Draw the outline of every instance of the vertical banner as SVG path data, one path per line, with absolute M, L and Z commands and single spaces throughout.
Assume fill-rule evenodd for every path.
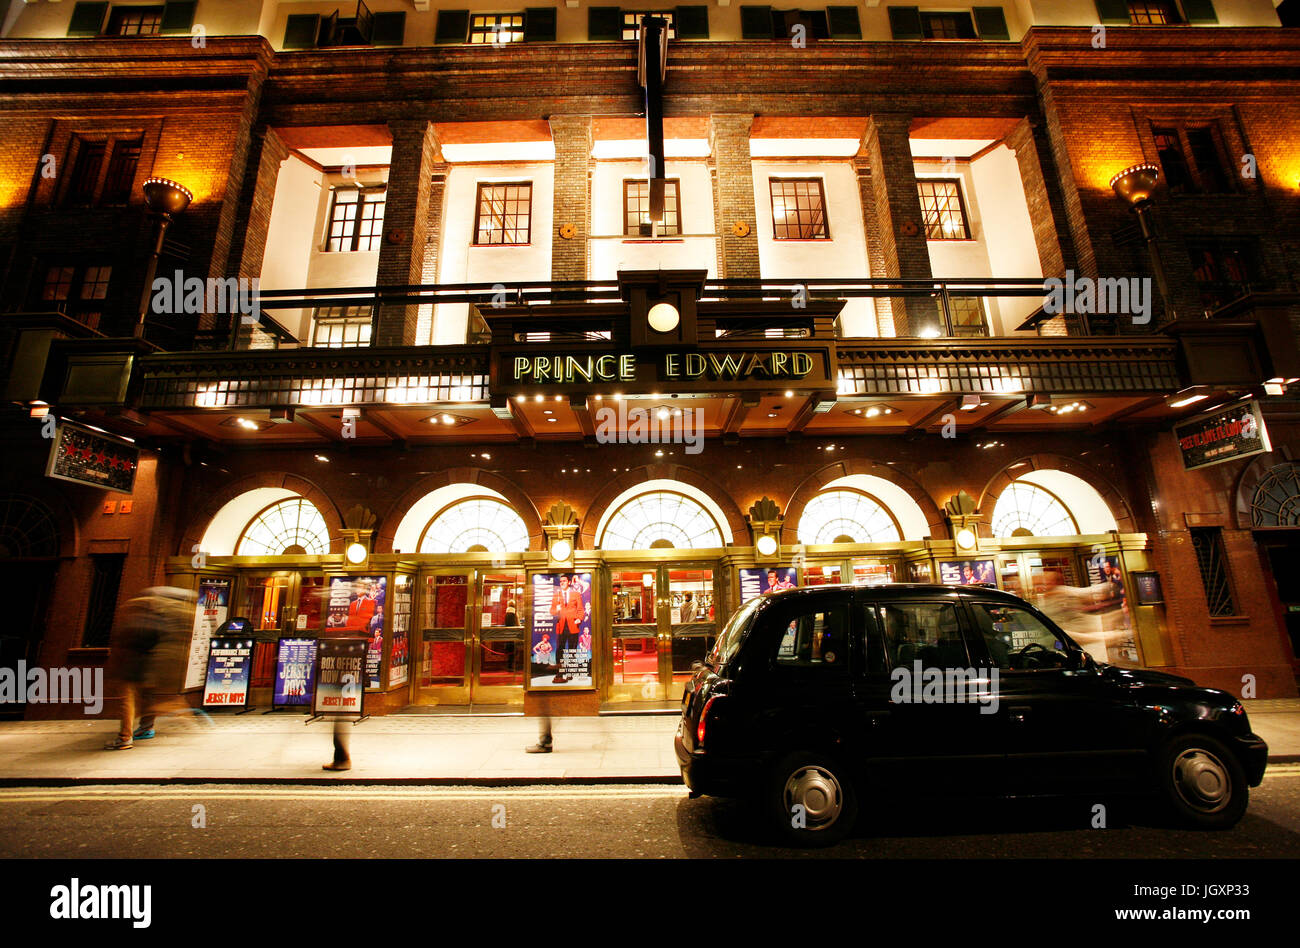
M 997 585 L 995 566 L 992 558 L 982 560 L 944 561 L 939 563 L 940 583 L 946 585 L 963 585 L 986 584 Z
M 363 634 L 368 640 L 366 668 L 366 686 L 379 689 L 383 648 L 383 626 L 387 587 L 385 576 L 365 576 L 361 577 L 332 577 L 330 581 L 326 632 L 347 632 Z
M 390 687 L 402 684 L 408 680 L 409 670 L 409 638 L 412 597 L 412 585 L 401 581 L 407 577 L 399 577 L 394 594 L 394 607 L 392 625 L 392 652 L 390 658 Z
M 766 568 L 743 569 L 739 570 L 741 599 L 742 603 L 765 593 L 797 587 L 797 570 L 793 567 L 768 567 Z
M 592 674 L 592 586 L 590 573 L 564 573 L 560 574 L 534 574 L 532 578 L 533 604 L 529 664 L 529 686 L 536 689 L 565 687 L 574 688 L 590 688 L 594 686 Z
M 1123 576 L 1118 557 L 1098 554 L 1088 560 L 1088 574 L 1093 601 L 1091 608 L 1097 617 L 1107 663 L 1136 665 L 1140 663 Z
M 280 638 L 278 644 L 272 706 L 305 706 L 310 704 L 314 681 L 317 640 L 313 638 Z
M 251 676 L 254 643 L 252 639 L 223 637 L 219 636 L 211 639 L 204 690 L 203 707 L 246 707 Z
M 364 668 L 368 643 L 364 638 L 321 638 L 317 647 L 316 685 L 312 707 L 314 714 L 362 714 L 364 690 Z
M 228 617 L 232 580 L 228 578 L 205 579 L 200 582 L 186 672 L 183 688 L 187 690 L 204 686 L 210 639 Z

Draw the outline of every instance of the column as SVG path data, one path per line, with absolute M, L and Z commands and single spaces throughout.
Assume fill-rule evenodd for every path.
M 903 279 L 931 280 L 932 273 L 909 140 L 910 115 L 872 114 L 864 141 L 865 149 L 871 165 L 871 179 L 874 194 L 877 230 L 871 235 L 874 243 L 879 243 L 887 276 Z M 892 297 L 890 307 L 895 333 L 900 336 L 916 336 L 927 330 L 940 329 L 941 319 L 936 301 L 931 297 Z
M 432 124 L 426 119 L 389 121 L 388 125 L 392 136 L 392 148 L 385 208 L 384 237 L 380 248 L 376 280 L 378 286 L 419 284 L 423 282 L 431 189 L 428 184 L 439 151 Z M 413 345 L 416 341 L 420 307 L 414 303 L 382 306 L 378 315 L 374 341 L 377 346 Z
M 879 217 L 876 206 L 875 189 L 869 160 L 859 155 L 852 160 L 857 175 L 864 227 L 867 237 L 867 251 L 869 272 L 872 279 L 882 279 L 888 276 L 880 230 Z M 896 336 L 891 300 L 877 297 L 872 299 L 876 317 L 877 335 L 881 337 Z
M 591 115 L 552 115 L 549 120 L 555 149 L 552 248 L 552 280 L 586 280 L 589 276 L 589 243 L 591 214 L 590 181 L 592 138 Z
M 1067 268 L 1075 269 L 1073 247 L 1070 242 L 1064 198 L 1056 182 L 1044 176 L 1043 167 L 1049 157 L 1049 146 L 1040 129 L 1027 118 L 1020 121 L 1003 141 L 1016 155 L 1041 267 L 1044 277 L 1062 277 Z M 1067 336 L 1065 317 L 1057 316 L 1042 324 L 1042 335 Z
M 715 217 L 722 249 L 720 278 L 756 278 L 760 276 L 755 197 L 749 142 L 753 114 L 712 114 L 710 118 L 709 132 L 710 144 L 717 179 Z M 744 236 L 736 235 L 736 224 L 743 224 L 747 229 Z

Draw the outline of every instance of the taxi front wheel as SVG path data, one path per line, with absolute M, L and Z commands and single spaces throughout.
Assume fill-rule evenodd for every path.
M 785 844 L 807 847 L 829 846 L 841 841 L 853 828 L 857 818 L 858 806 L 855 788 L 841 766 L 829 757 L 807 752 L 787 754 L 771 770 L 763 798 L 767 824 Z
M 1236 824 L 1244 814 L 1248 804 L 1249 790 L 1245 772 L 1235 755 L 1219 741 L 1206 735 L 1193 734 L 1178 737 L 1168 743 L 1159 756 L 1157 778 L 1160 789 L 1173 814 L 1181 823 L 1195 828 L 1226 829 Z

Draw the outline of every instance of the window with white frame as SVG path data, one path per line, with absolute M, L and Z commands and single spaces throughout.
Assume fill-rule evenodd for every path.
M 524 41 L 524 14 L 492 14 L 472 14 L 469 36 L 469 44 L 483 44 L 500 45 L 505 43 L 520 42 Z
M 369 346 L 371 342 L 372 320 L 370 307 L 365 305 L 349 306 L 319 307 L 314 310 L 312 343 L 313 347 L 327 347 L 336 348 Z
M 898 524 L 883 505 L 868 495 L 857 490 L 837 489 L 823 492 L 809 500 L 799 520 L 798 534 L 799 542 L 805 544 L 891 542 L 903 539 Z
M 670 40 L 676 38 L 674 18 L 673 11 L 628 11 L 624 10 L 623 17 L 622 40 L 639 40 L 641 21 L 646 17 L 651 16 L 661 18 L 667 22 L 667 35 Z
M 437 514 L 426 527 L 418 547 L 419 553 L 453 553 L 482 552 L 501 553 L 526 551 L 529 546 L 528 529 L 521 517 L 508 505 L 493 498 L 472 498 L 456 503 Z
M 531 231 L 531 182 L 503 182 L 499 183 L 479 183 L 474 240 L 474 245 L 525 245 L 530 243 Z
M 298 497 L 278 502 L 264 509 L 250 520 L 236 545 L 235 555 L 326 555 L 329 551 L 329 534 L 327 524 L 318 509 L 308 500 Z
M 967 240 L 970 236 L 959 181 L 955 179 L 938 179 L 926 178 L 917 180 L 918 193 L 927 240 Z
M 625 236 L 649 236 L 651 231 L 650 222 L 650 189 L 648 180 L 625 179 L 624 184 Z M 675 236 L 681 233 L 679 206 L 679 180 L 669 178 L 665 183 L 663 219 L 658 228 L 659 236 Z
M 327 250 L 333 252 L 378 251 L 381 244 L 386 196 L 386 188 L 347 188 L 334 188 L 328 231 Z
M 1015 481 L 1006 487 L 998 498 L 993 512 L 992 529 L 994 537 L 1039 536 L 1069 536 L 1078 534 L 1078 526 L 1068 509 L 1053 493 L 1039 486 L 1023 481 Z
M 600 548 L 608 550 L 639 550 L 655 548 L 712 548 L 724 545 L 722 533 L 715 519 L 704 506 L 692 498 L 670 491 L 653 491 L 632 498 L 616 511 L 603 530 L 599 543 Z

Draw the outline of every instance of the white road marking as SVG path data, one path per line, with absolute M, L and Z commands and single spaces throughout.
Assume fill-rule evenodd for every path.
M 687 792 L 684 786 L 585 788 L 578 793 L 563 787 L 498 788 L 420 789 L 340 786 L 336 788 L 259 788 L 254 790 L 235 787 L 202 787 L 198 785 L 188 788 L 174 786 L 154 787 L 133 787 L 0 789 L 0 803 L 49 802 L 93 802 L 109 800 L 194 800 L 202 797 L 258 800 L 316 801 L 332 799 L 343 801 L 369 800 L 378 801 L 446 801 L 557 800 L 669 799 L 683 797 Z

